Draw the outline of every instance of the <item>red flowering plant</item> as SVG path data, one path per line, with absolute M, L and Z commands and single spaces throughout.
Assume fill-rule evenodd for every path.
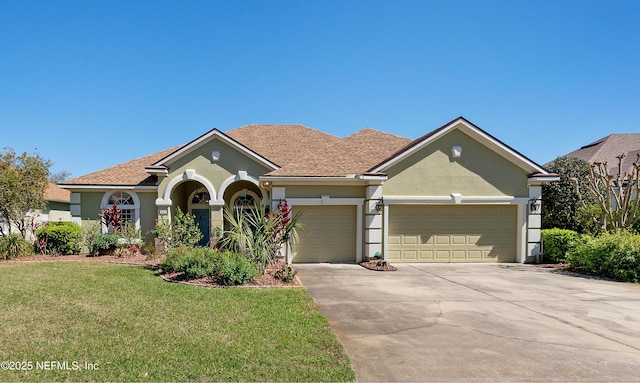
M 100 215 L 102 219 L 102 221 L 108 229 L 113 231 L 114 234 L 116 234 L 121 225 L 121 212 L 115 203 L 111 208 L 104 209 Z

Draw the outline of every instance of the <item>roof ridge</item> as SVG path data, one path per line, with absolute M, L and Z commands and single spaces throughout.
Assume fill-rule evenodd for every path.
M 362 129 L 351 134 L 344 138 L 344 139 L 348 139 L 358 134 L 362 133 L 366 131 L 370 131 L 387 135 L 402 139 L 406 139 L 407 140 L 412 141 L 411 139 L 406 137 L 380 130 L 374 128 L 366 127 Z
M 225 131 L 225 133 L 230 132 L 244 128 L 248 127 L 261 126 L 266 126 L 270 127 L 279 126 L 295 126 L 304 128 L 320 133 L 338 138 L 342 139 L 342 137 L 314 128 L 308 126 L 303 124 L 262 124 L 253 123 L 249 124 L 246 124 L 242 126 Z

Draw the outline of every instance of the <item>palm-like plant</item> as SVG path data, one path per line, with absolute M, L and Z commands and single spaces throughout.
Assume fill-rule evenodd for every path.
M 225 209 L 225 218 L 229 224 L 230 229 L 226 231 L 221 243 L 223 247 L 232 251 L 242 253 L 255 263 L 258 270 L 262 273 L 269 262 L 273 261 L 283 245 L 289 246 L 298 239 L 297 232 L 301 228 L 300 217 L 299 213 L 290 218 L 288 210 L 281 209 L 275 213 L 267 213 L 266 207 L 261 205 L 244 211 Z

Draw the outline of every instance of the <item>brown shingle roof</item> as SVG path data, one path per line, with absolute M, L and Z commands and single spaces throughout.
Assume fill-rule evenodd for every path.
M 617 157 L 622 154 L 626 155 L 623 161 L 622 167 L 624 171 L 628 170 L 635 161 L 640 150 L 640 133 L 628 133 L 626 134 L 612 134 L 602 138 L 594 142 L 584 146 L 563 156 L 581 159 L 589 163 L 598 162 L 607 162 L 609 169 L 617 167 L 618 161 Z
M 250 149 L 280 166 L 285 166 L 295 162 L 313 151 L 339 143 L 342 139 L 336 136 L 332 135 L 301 125 L 271 124 L 251 124 L 225 132 L 226 135 L 241 143 Z
M 59 201 L 63 201 L 70 202 L 70 191 L 63 189 L 59 188 L 55 183 L 49 182 L 47 188 L 45 192 L 45 199 L 48 200 Z
M 116 186 L 120 185 L 133 186 L 153 186 L 156 182 L 156 177 L 150 175 L 145 171 L 145 167 L 149 166 L 182 147 L 182 145 L 172 148 L 130 161 L 102 170 L 95 172 L 63 182 L 59 185 L 109 185 Z
M 268 175 L 275 176 L 344 176 L 348 174 L 362 174 L 376 164 L 401 148 L 409 144 L 412 140 L 367 128 L 343 139 L 332 145 L 316 151 L 312 151 L 297 161 L 272 172 Z

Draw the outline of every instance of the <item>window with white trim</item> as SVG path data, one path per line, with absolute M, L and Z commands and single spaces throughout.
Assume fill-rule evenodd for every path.
M 128 222 L 135 224 L 136 228 L 140 228 L 139 216 L 140 202 L 138 197 L 135 192 L 123 191 L 114 191 L 112 192 L 107 192 L 103 197 L 101 204 L 101 209 L 108 209 L 115 205 L 120 211 L 120 219 L 121 223 Z M 113 229 L 104 227 L 103 231 L 110 231 Z

